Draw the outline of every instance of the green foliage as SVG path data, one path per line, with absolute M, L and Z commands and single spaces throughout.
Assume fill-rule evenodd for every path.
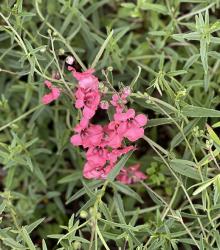
M 64 0 L 55 1 L 43 0 L 2 0 L 0 6 L 0 171 L 0 249 L 43 249 L 58 249 L 62 250 L 81 249 L 220 249 L 219 224 L 220 192 L 219 159 L 220 149 L 219 126 L 220 108 L 219 85 L 220 77 L 219 68 L 220 56 L 219 49 L 220 43 L 219 0 L 140 0 L 134 1 L 112 0 L 76 0 L 72 1 Z M 65 59 L 67 55 L 73 55 L 79 68 L 84 69 L 92 66 L 96 68 L 96 74 L 103 83 L 103 90 L 110 94 L 112 88 L 131 87 L 130 105 L 139 112 L 147 114 L 149 118 L 144 138 L 137 143 L 137 150 L 123 157 L 109 175 L 106 181 L 86 180 L 82 177 L 82 170 L 85 158 L 83 152 L 69 143 L 73 128 L 79 121 L 80 115 L 74 108 L 74 101 L 71 95 L 76 83 L 66 68 Z M 147 180 L 128 186 L 114 180 L 122 166 L 140 162 L 142 170 L 149 176 Z M 52 82 L 63 89 L 63 96 L 53 104 L 46 106 L 39 104 L 44 91 L 43 80 L 52 80 L 53 73 L 60 73 L 61 79 Z M 112 115 L 109 109 L 108 116 Z

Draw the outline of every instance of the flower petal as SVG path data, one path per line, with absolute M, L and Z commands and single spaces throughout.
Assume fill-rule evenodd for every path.
M 142 114 L 140 114 L 135 117 L 135 121 L 137 121 L 140 126 L 145 126 L 146 125 L 148 120 L 146 116 Z
M 75 145 L 76 146 L 82 145 L 82 139 L 80 135 L 78 134 L 74 135 L 73 135 L 70 140 L 71 144 Z
M 143 137 L 144 133 L 144 129 L 142 128 L 131 128 L 129 129 L 125 132 L 124 136 L 130 140 L 132 142 L 134 142 L 139 139 Z

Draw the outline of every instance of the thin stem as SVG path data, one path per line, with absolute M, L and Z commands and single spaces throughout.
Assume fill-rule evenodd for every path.
M 189 13 L 182 16 L 177 19 L 178 21 L 182 21 L 181 20 L 189 18 L 195 15 L 205 11 L 209 9 L 215 5 L 215 3 L 212 3 L 206 7 L 203 8 L 197 11 L 193 12 L 192 11 Z
M 59 64 L 58 60 L 56 56 L 56 54 L 54 48 L 53 37 L 52 39 L 50 32 L 49 34 L 51 41 L 52 51 L 57 67 L 58 70 L 61 78 L 63 82 L 71 97 L 73 98 L 73 96 L 72 92 L 70 88 L 66 82 L 63 76 L 63 72 L 62 72 L 60 67 Z
M 30 114 L 36 110 L 44 106 L 41 104 L 31 109 L 22 115 L 13 120 L 5 125 L 1 127 L 0 126 L 0 131 L 2 131 L 13 124 L 23 119 Z
M 86 67 L 85 66 L 79 57 L 69 44 L 66 39 L 62 36 L 60 32 L 53 27 L 48 21 L 46 21 L 41 12 L 39 8 L 38 1 L 36 0 L 35 3 L 36 9 L 38 14 L 40 18 L 50 29 L 54 31 L 57 35 L 70 51 L 76 60 L 82 68 L 84 70 L 86 70 Z
M 184 186 L 179 178 L 172 169 L 169 165 L 165 158 L 161 155 L 159 151 L 151 144 L 150 145 L 153 149 L 163 161 L 164 163 L 175 178 L 176 179 L 178 184 L 179 184 L 187 198 L 187 200 L 188 200 L 191 207 L 195 215 L 199 215 L 198 214 L 188 194 Z M 197 218 L 199 224 L 204 237 L 207 242 L 207 238 L 202 224 L 200 218 Z

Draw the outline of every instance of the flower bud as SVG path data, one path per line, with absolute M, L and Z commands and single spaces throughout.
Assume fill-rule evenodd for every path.
M 74 250 L 82 249 L 81 248 L 81 242 L 77 241 L 75 241 L 72 245 Z
M 99 89 L 103 89 L 105 86 L 103 82 L 99 82 Z
M 206 147 L 208 150 L 211 149 L 212 145 L 213 147 L 213 140 L 209 139 L 211 140 L 206 140 Z
M 18 125 L 14 124 L 12 124 L 11 127 L 13 130 L 16 130 L 20 127 Z
M 72 65 L 73 64 L 75 60 L 73 56 L 67 56 L 65 61 L 68 65 Z
M 101 213 L 98 212 L 97 215 L 97 219 L 100 219 L 101 217 Z
M 110 66 L 106 69 L 111 72 L 113 71 L 113 67 L 111 66 Z
M 59 51 L 59 55 L 64 55 L 65 51 L 63 48 L 60 48 Z
M 88 217 L 88 213 L 84 210 L 83 209 L 80 213 L 80 217 L 83 219 L 86 219 Z
M 89 211 L 90 215 L 93 215 L 94 211 L 94 208 L 92 207 L 90 207 Z
M 44 47 L 40 49 L 41 54 L 42 53 L 45 53 L 46 49 L 46 47 Z
M 53 71 L 52 74 L 52 78 L 58 80 L 61 78 L 59 72 L 55 71 Z
M 124 97 L 128 97 L 131 93 L 131 89 L 128 85 L 127 87 L 124 87 L 122 91 L 122 93 Z
M 99 89 L 101 93 L 106 94 L 108 91 L 108 87 L 105 86 L 103 82 L 100 82 L 99 85 Z

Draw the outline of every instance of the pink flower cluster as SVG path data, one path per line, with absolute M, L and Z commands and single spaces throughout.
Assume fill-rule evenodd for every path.
M 83 171 L 83 177 L 90 179 L 105 179 L 109 173 L 114 167 L 117 162 L 118 158 L 132 150 L 136 150 L 134 146 L 125 146 L 125 139 L 127 139 L 131 142 L 134 142 L 143 137 L 144 133 L 143 125 L 144 127 L 147 123 L 147 118 L 145 115 L 141 114 L 136 115 L 134 109 L 127 109 L 126 105 L 128 96 L 130 95 L 130 89 L 126 88 L 119 94 L 117 93 L 113 95 L 109 105 L 108 101 L 102 101 L 103 95 L 99 90 L 99 83 L 98 78 L 93 75 L 94 71 L 92 68 L 84 72 L 77 72 L 73 67 L 69 66 L 68 68 L 72 73 L 74 78 L 79 82 L 75 92 L 75 99 L 76 97 L 75 108 L 82 110 L 82 117 L 78 125 L 74 129 L 75 133 L 70 140 L 74 146 L 82 146 L 86 151 L 86 162 Z M 137 164 L 128 168 L 123 168 L 117 177 L 117 180 L 126 184 L 130 184 L 147 178 L 148 177 L 139 170 L 139 164 Z M 112 121 L 105 125 L 93 124 L 91 121 L 99 108 L 104 109 L 108 109 L 110 104 L 113 106 L 115 111 Z M 57 99 L 60 95 L 60 90 L 52 85 L 50 81 L 45 81 L 45 85 L 50 89 L 50 93 L 43 96 L 42 101 L 45 105 Z
M 76 100 L 75 107 L 82 110 L 82 118 L 79 124 L 73 130 L 77 133 L 71 137 L 71 143 L 75 146 L 82 146 L 86 151 L 86 161 L 83 171 L 84 177 L 90 179 L 105 179 L 116 163 L 119 157 L 136 148 L 133 146 L 126 146 L 124 142 L 126 138 L 133 143 L 144 135 L 144 131 L 143 127 L 147 122 L 147 117 L 142 114 L 136 115 L 134 109 L 126 109 L 127 98 L 130 93 L 129 88 L 125 88 L 121 94 L 114 94 L 110 103 L 115 109 L 114 119 L 105 125 L 100 125 L 92 124 L 91 120 L 94 116 L 98 108 L 105 109 L 109 109 L 109 104 L 105 101 L 101 101 L 103 96 L 99 90 L 99 80 L 93 75 L 94 71 L 92 68 L 82 73 L 76 72 L 74 68 L 69 67 L 73 75 L 78 81 L 78 85 L 75 94 Z M 129 184 L 147 178 L 144 174 L 138 170 L 138 166 L 136 165 L 127 169 L 123 168 L 117 178 L 120 181 Z

